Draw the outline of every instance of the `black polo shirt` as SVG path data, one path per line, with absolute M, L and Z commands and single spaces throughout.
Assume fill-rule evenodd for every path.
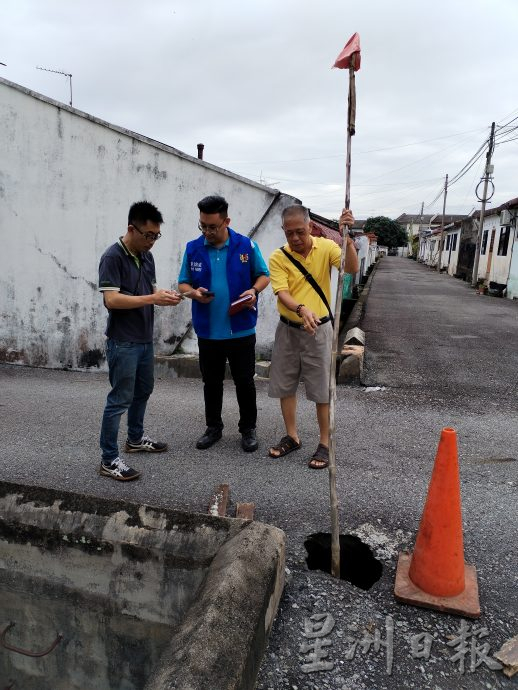
M 145 295 L 153 293 L 156 283 L 154 258 L 150 252 L 142 252 L 138 258 L 131 254 L 120 238 L 118 242 L 109 247 L 102 256 L 99 265 L 99 288 L 101 292 L 109 290 L 116 290 L 123 294 L 132 295 Z M 108 310 L 108 319 L 106 331 L 107 337 L 124 342 L 148 343 L 153 341 L 154 305 L 146 305 L 133 309 L 118 309 Z

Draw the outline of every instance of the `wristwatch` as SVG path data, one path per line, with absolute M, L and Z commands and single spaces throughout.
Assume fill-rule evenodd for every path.
M 256 300 L 259 294 L 259 292 L 256 287 L 252 286 L 253 291 L 254 290 L 256 298 Z

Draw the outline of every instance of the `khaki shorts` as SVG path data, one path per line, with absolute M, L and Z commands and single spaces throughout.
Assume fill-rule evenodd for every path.
M 329 403 L 329 381 L 333 327 L 330 321 L 319 326 L 314 336 L 307 334 L 304 330 L 291 327 L 279 320 L 276 332 L 271 361 L 268 396 L 274 398 L 283 398 L 295 395 L 300 381 L 304 381 L 307 399 L 317 403 Z

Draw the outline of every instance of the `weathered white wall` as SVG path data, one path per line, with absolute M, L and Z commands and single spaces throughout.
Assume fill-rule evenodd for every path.
M 424 261 L 427 265 L 432 266 L 436 266 L 438 261 L 438 251 L 439 235 L 434 235 L 426 238 Z
M 377 242 L 373 241 L 372 240 L 369 244 L 368 254 L 366 264 L 366 268 L 370 267 L 375 262 L 378 255 L 378 247 Z
M 168 147 L 104 122 L 0 79 L 0 228 L 3 250 L 3 270 L 0 277 L 0 359 L 50 367 L 80 367 L 103 362 L 106 315 L 97 287 L 99 259 L 105 249 L 126 232 L 128 207 L 135 201 L 146 199 L 156 204 L 164 216 L 163 235 L 154 248 L 159 287 L 175 287 L 186 242 L 197 236 L 198 200 L 209 194 L 222 194 L 228 200 L 232 227 L 247 235 L 273 203 L 270 211 L 254 237 L 266 260 L 273 249 L 284 243 L 279 211 L 296 199 L 245 179 Z M 156 308 L 156 353 L 169 354 L 190 320 L 190 304 L 187 300 L 176 308 Z M 258 336 L 258 352 L 269 352 L 278 318 L 273 295 L 269 287 L 262 300 Z M 185 352 L 196 348 L 196 340 L 187 337 L 182 345 Z
M 512 299 L 518 299 L 518 233 L 517 229 L 514 229 L 514 242 L 510 244 L 511 258 L 508 281 L 507 282 L 507 298 Z
M 493 252 L 491 261 L 493 265 L 498 247 L 498 216 L 494 215 L 486 215 L 483 221 L 483 225 L 481 237 L 481 244 L 484 236 L 484 230 L 488 232 L 486 248 L 485 254 L 480 254 L 479 258 L 478 273 L 478 278 L 485 279 L 488 266 L 491 244 L 491 239 L 493 231 L 495 231 L 495 235 L 493 247 Z
M 456 273 L 458 260 L 458 256 L 460 244 L 460 230 L 454 230 L 444 233 L 444 246 L 441 261 L 441 266 L 446 268 L 448 274 L 452 276 Z M 449 244 L 453 243 L 453 239 L 456 234 L 456 246 L 455 250 L 446 247 L 448 242 L 447 238 L 450 237 Z
M 498 224 L 498 217 L 495 238 L 495 242 L 492 262 L 489 280 L 501 284 L 506 284 L 508 281 L 512 253 L 514 238 L 514 229 L 511 227 L 506 256 L 504 255 L 498 256 L 498 249 L 501 232 L 506 229 Z

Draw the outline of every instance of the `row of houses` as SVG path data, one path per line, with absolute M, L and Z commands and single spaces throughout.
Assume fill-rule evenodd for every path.
M 407 231 L 409 239 L 408 253 L 419 261 L 436 269 L 440 260 L 440 270 L 459 279 L 474 282 L 493 292 L 511 299 L 518 299 L 518 234 L 517 230 L 518 196 L 492 209 L 486 209 L 484 217 L 479 251 L 476 281 L 472 281 L 477 248 L 477 239 L 480 223 L 480 212 L 476 211 L 468 215 L 445 215 L 444 228 L 442 224 L 442 215 L 402 215 L 397 220 Z

